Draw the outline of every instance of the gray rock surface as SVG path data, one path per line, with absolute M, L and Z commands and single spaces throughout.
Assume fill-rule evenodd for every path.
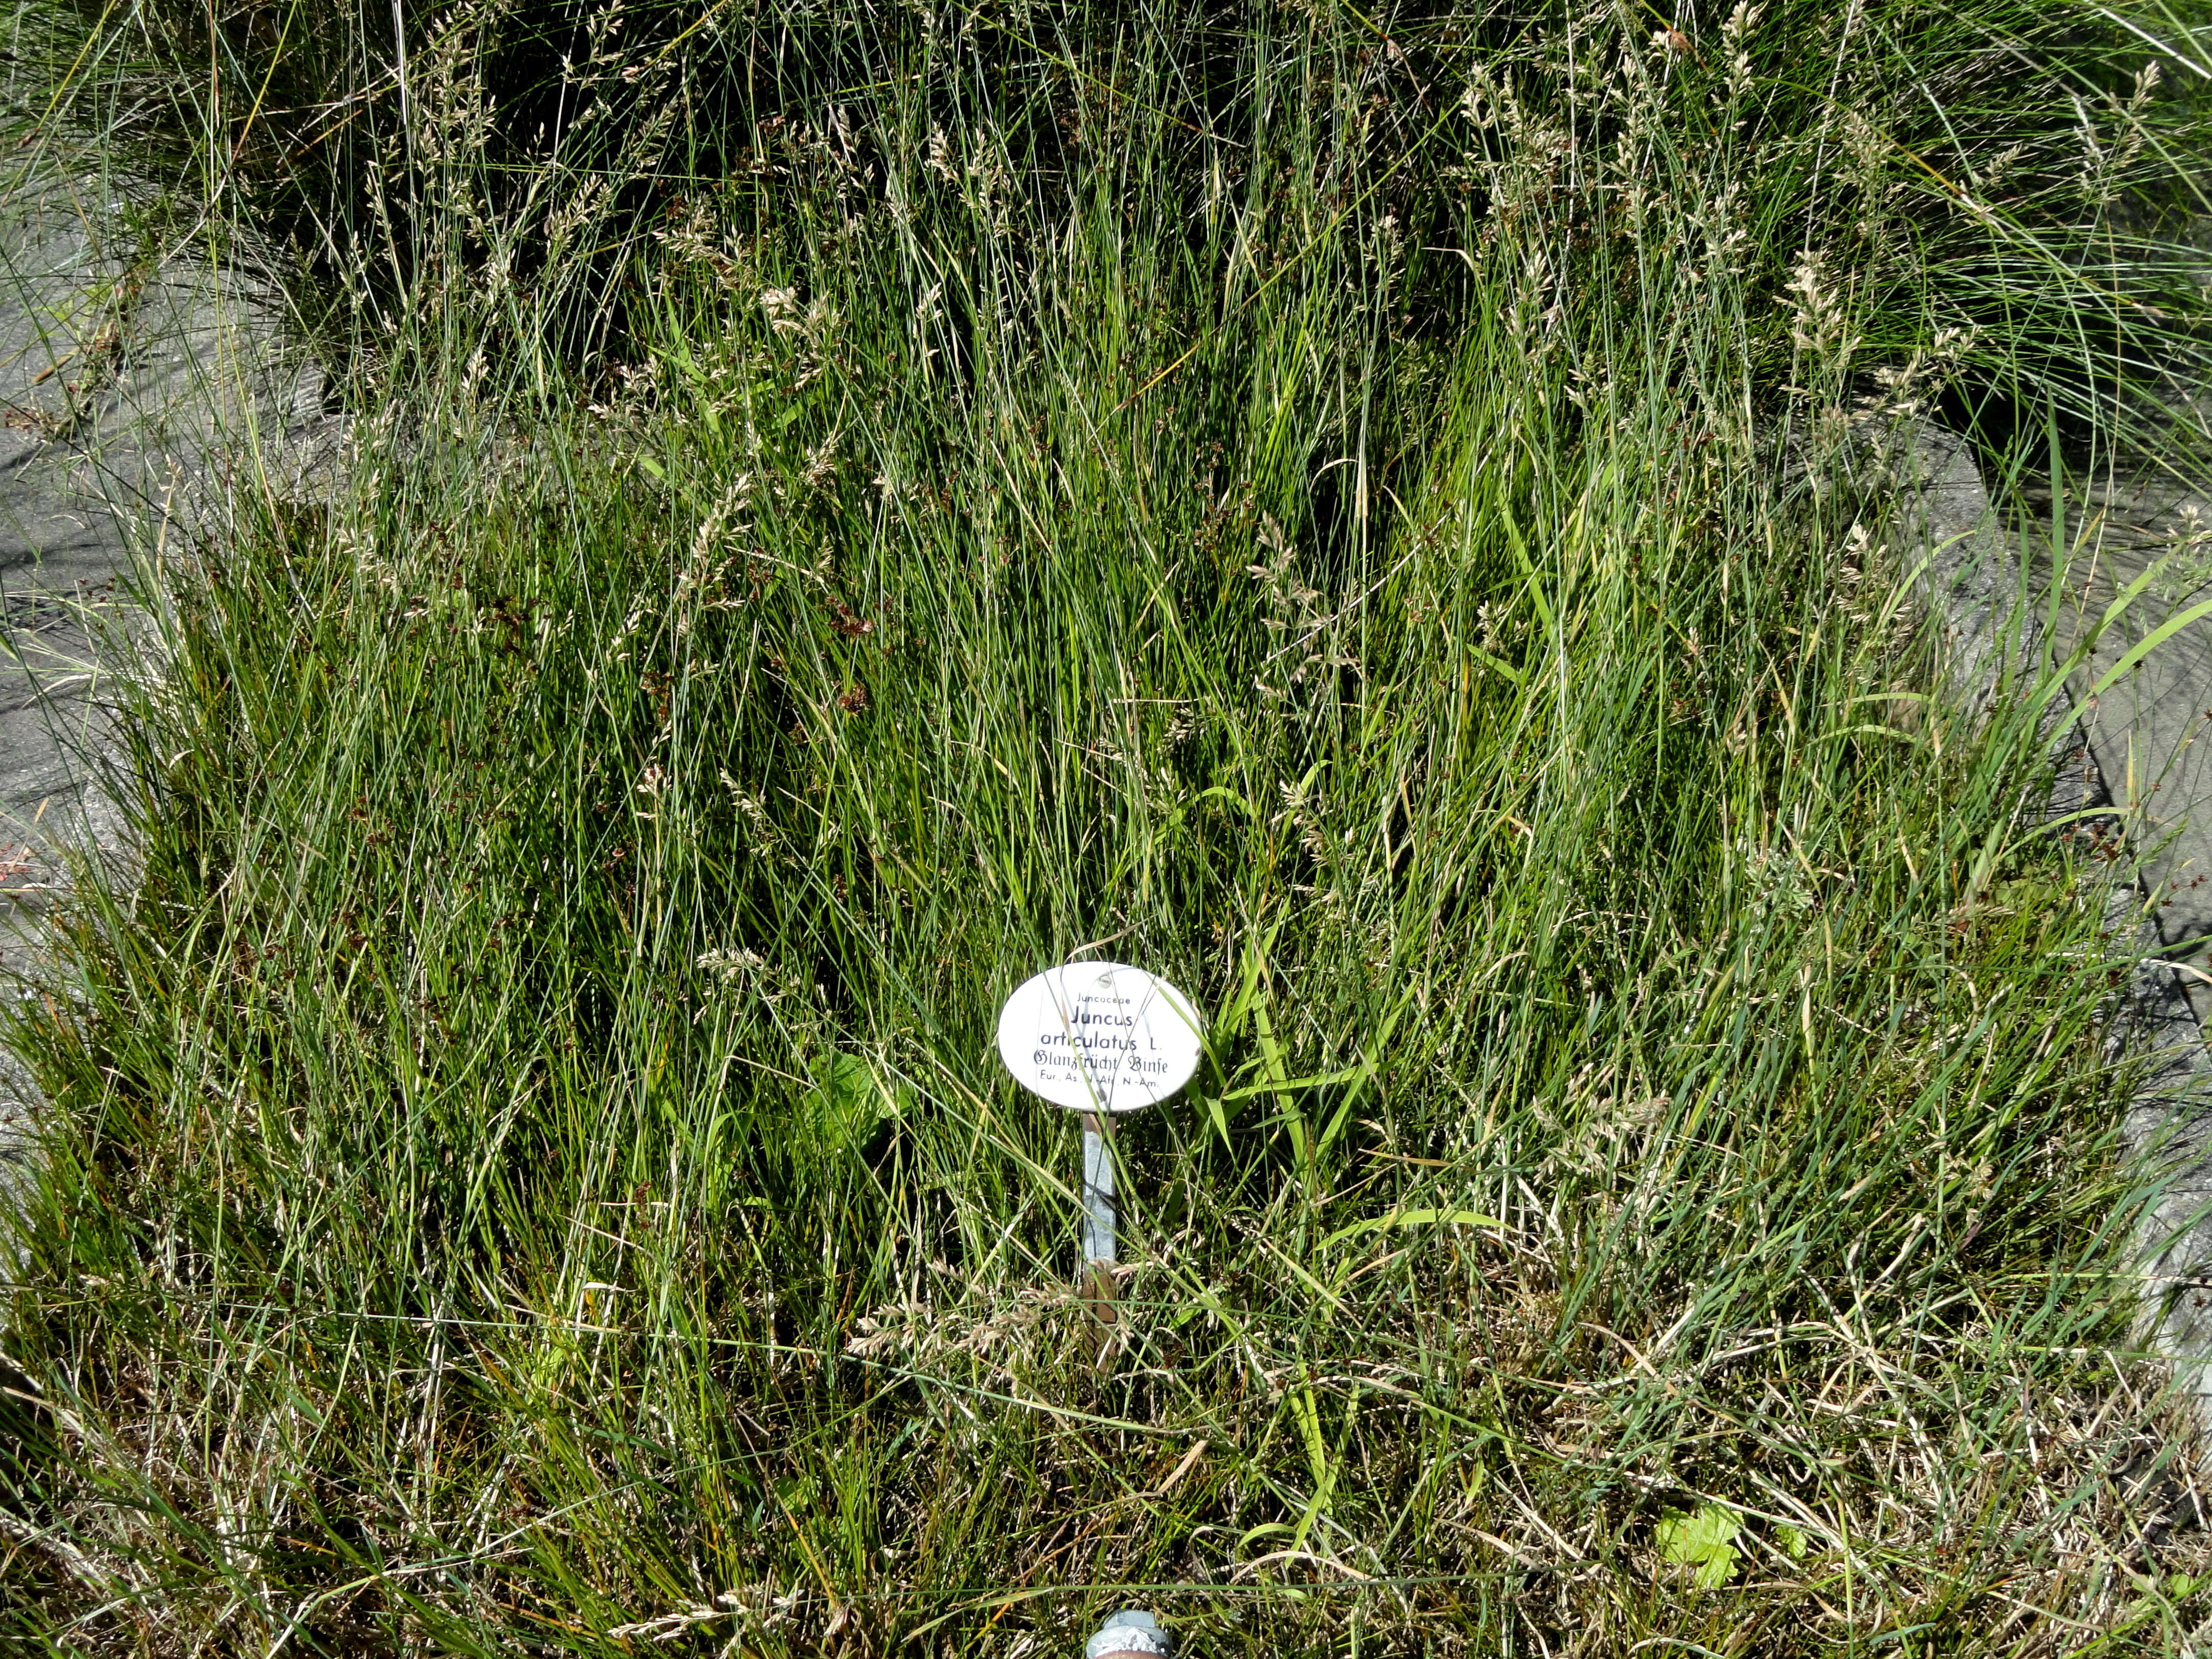
M 68 878 L 68 850 L 119 856 L 118 817 L 96 781 L 106 743 L 106 697 L 131 637 L 133 578 L 184 552 L 235 488 L 278 488 L 289 495 L 335 453 L 335 425 L 322 416 L 322 382 L 309 362 L 285 347 L 273 290 L 225 273 L 186 240 L 169 241 L 128 203 L 68 178 L 32 173 L 0 190 L 0 971 L 26 967 L 54 896 Z M 0 1077 L 0 1159 L 19 1150 L 30 1106 Z M 260 470 L 273 458 L 288 476 L 271 481 Z
M 1918 570 L 1920 586 L 1938 629 L 1942 674 L 1954 697 L 1972 712 L 1984 708 L 2008 672 L 2033 672 L 2040 635 L 2023 566 L 1999 527 L 1988 492 L 1970 446 L 1955 434 L 1932 425 L 1918 425 L 1899 435 L 1887 447 L 1890 459 L 1881 484 L 1899 498 L 1910 555 Z
M 2142 1341 L 2173 1361 L 2177 1382 L 2197 1398 L 2199 1416 L 2212 1424 L 2212 1055 L 2204 1041 L 2206 935 L 2212 934 L 2212 615 L 2175 629 L 2123 671 L 2128 654 L 2212 594 L 2212 501 L 2176 484 L 2107 483 L 2078 526 L 2022 532 L 2001 522 L 1968 447 L 1953 434 L 1923 428 L 1903 446 L 1894 475 L 1954 691 L 1972 703 L 1987 698 L 2008 666 L 2039 673 L 2082 651 L 2052 716 L 2062 763 L 2047 811 L 2055 821 L 2094 813 L 2118 830 L 2138 856 L 2111 889 L 2108 922 L 2137 958 L 2108 1041 L 2110 1059 L 2133 1058 L 2147 1069 L 2123 1127 L 2138 1179 L 2157 1189 L 2139 1224 L 2136 1247 L 2146 1294 L 2138 1329 Z M 2136 599 L 2100 629 L 2114 598 L 2142 580 Z
M 2199 1416 L 2212 1423 L 2212 1055 L 2179 975 L 2154 956 L 2145 955 L 2129 985 L 2121 1018 L 2110 1038 L 2115 1059 L 2126 1048 L 2148 1058 L 2151 1065 L 2124 1122 L 2125 1139 L 2136 1160 L 2139 1179 L 2157 1183 L 2156 1197 L 2142 1218 L 2136 1240 L 2145 1297 L 2138 1326 L 2146 1341 L 2173 1360 L 2177 1382 L 2197 1396 Z M 2114 922 L 2124 927 L 2141 914 L 2136 892 L 2115 891 Z
M 2062 532 L 2068 588 L 2058 612 L 2060 641 L 2068 650 L 2087 643 L 2087 659 L 2073 681 L 2083 704 L 2081 731 L 2132 842 L 2144 852 L 2144 878 L 2161 890 L 2156 918 L 2160 948 L 2191 969 L 2185 974 L 2200 1014 L 2212 1013 L 2211 984 L 2198 977 L 2212 962 L 2212 617 L 2184 626 L 2100 691 L 2096 690 L 2137 645 L 2212 596 L 2212 494 L 2170 483 L 2109 481 L 2088 492 L 2087 516 Z M 2132 588 L 2136 596 L 2101 632 L 2095 626 L 2115 600 Z
M 2058 647 L 2084 655 L 2070 682 L 2080 717 L 2076 740 L 2117 825 L 2139 854 L 2138 888 L 2120 908 L 2146 919 L 2136 924 L 2138 963 L 2115 1039 L 2151 1062 L 2124 1127 L 2142 1178 L 2159 1184 L 2137 1237 L 2147 1296 L 2142 1318 L 2146 1335 L 2175 1361 L 2177 1381 L 2197 1395 L 2200 1416 L 2212 1422 L 2212 1060 L 2202 1029 L 2212 1001 L 2212 616 L 2190 619 L 2190 613 L 2212 598 L 2212 496 L 2171 480 L 2108 480 L 2088 491 L 2077 523 L 2047 511 L 2040 574 L 2063 573 L 2054 617 Z M 2163 633 L 2133 666 L 2124 666 L 2131 653 Z

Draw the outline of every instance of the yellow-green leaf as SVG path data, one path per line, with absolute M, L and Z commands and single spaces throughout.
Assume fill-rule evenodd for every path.
M 1467 1210 L 1417 1209 L 1395 1212 L 1356 1222 L 1327 1237 L 1322 1243 L 1324 1249 L 1366 1233 L 1392 1227 L 1407 1227 L 1431 1224 L 1462 1225 L 1503 1229 L 1506 1224 L 1494 1217 Z
M 1714 1589 L 1725 1584 L 1733 1573 L 1738 1557 L 1733 1543 L 1741 1527 L 1736 1513 L 1718 1504 L 1707 1504 L 1688 1515 L 1670 1516 L 1656 1523 L 1653 1539 L 1663 1560 L 1696 1568 L 1695 1581 L 1701 1588 Z

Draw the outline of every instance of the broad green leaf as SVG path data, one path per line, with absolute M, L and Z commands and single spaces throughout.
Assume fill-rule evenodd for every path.
M 1688 1515 L 1671 1516 L 1661 1521 L 1655 1528 L 1654 1540 L 1663 1560 L 1696 1568 L 1695 1581 L 1701 1588 L 1714 1589 L 1725 1584 L 1733 1573 L 1738 1557 L 1733 1543 L 1741 1527 L 1736 1513 L 1718 1504 L 1708 1504 Z
M 884 1109 L 888 1097 L 878 1089 L 873 1070 L 864 1059 L 848 1053 L 825 1054 L 812 1067 L 812 1085 L 805 1097 L 806 1122 L 815 1144 L 810 1150 L 818 1155 L 837 1155 L 860 1149 L 883 1118 L 895 1114 Z

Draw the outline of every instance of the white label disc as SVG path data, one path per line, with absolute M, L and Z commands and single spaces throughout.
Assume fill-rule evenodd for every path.
M 998 1025 L 998 1046 L 1004 1064 L 1019 1083 L 1052 1103 L 1077 1111 L 1127 1113 L 1151 1106 L 1176 1093 L 1194 1075 L 1202 1048 L 1201 1024 L 1188 1000 L 1171 985 L 1139 969 L 1115 963 L 1081 962 L 1048 969 L 1022 984 L 1005 1003 Z

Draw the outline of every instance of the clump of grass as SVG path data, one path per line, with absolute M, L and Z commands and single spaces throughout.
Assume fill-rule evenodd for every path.
M 2122 155 L 2163 118 L 2093 15 L 1789 7 L 1670 33 L 1625 10 L 1370 18 L 1320 6 L 1255 14 L 922 13 L 870 40 L 841 12 L 639 239 L 619 324 L 578 354 L 569 300 L 458 262 L 357 374 L 359 458 L 333 500 L 252 499 L 179 577 L 124 732 L 135 873 L 88 877 L 11 1037 L 51 1101 L 6 1340 L 29 1403 L 8 1469 L 15 1606 L 56 1650 L 1054 1651 L 1138 1592 L 1208 1650 L 1798 1651 L 1862 1639 L 1960 1652 L 2180 1644 L 2203 1618 L 2204 1542 L 2167 1523 L 2191 1443 L 2127 1334 L 2138 1181 L 2114 1157 L 2129 1075 L 2104 1052 L 2118 983 L 2102 872 L 2036 827 L 2051 769 L 2034 662 L 1979 716 L 1947 705 L 1908 577 L 1916 558 L 1863 464 L 1947 392 L 1998 385 L 2109 442 L 2123 423 L 2109 371 L 2037 322 L 2094 293 L 2146 373 L 2190 342 L 2144 319 L 2145 271 L 2092 246 Z M 1072 1297 L 1073 1132 L 997 1074 L 988 1035 L 1000 997 L 1037 967 L 1097 940 L 1176 979 L 1212 1015 L 1210 1068 L 1183 1101 L 1123 1127 L 1130 1259 L 1109 1354 Z M 2008 216 L 1981 176 L 2012 149 L 2032 198 Z

